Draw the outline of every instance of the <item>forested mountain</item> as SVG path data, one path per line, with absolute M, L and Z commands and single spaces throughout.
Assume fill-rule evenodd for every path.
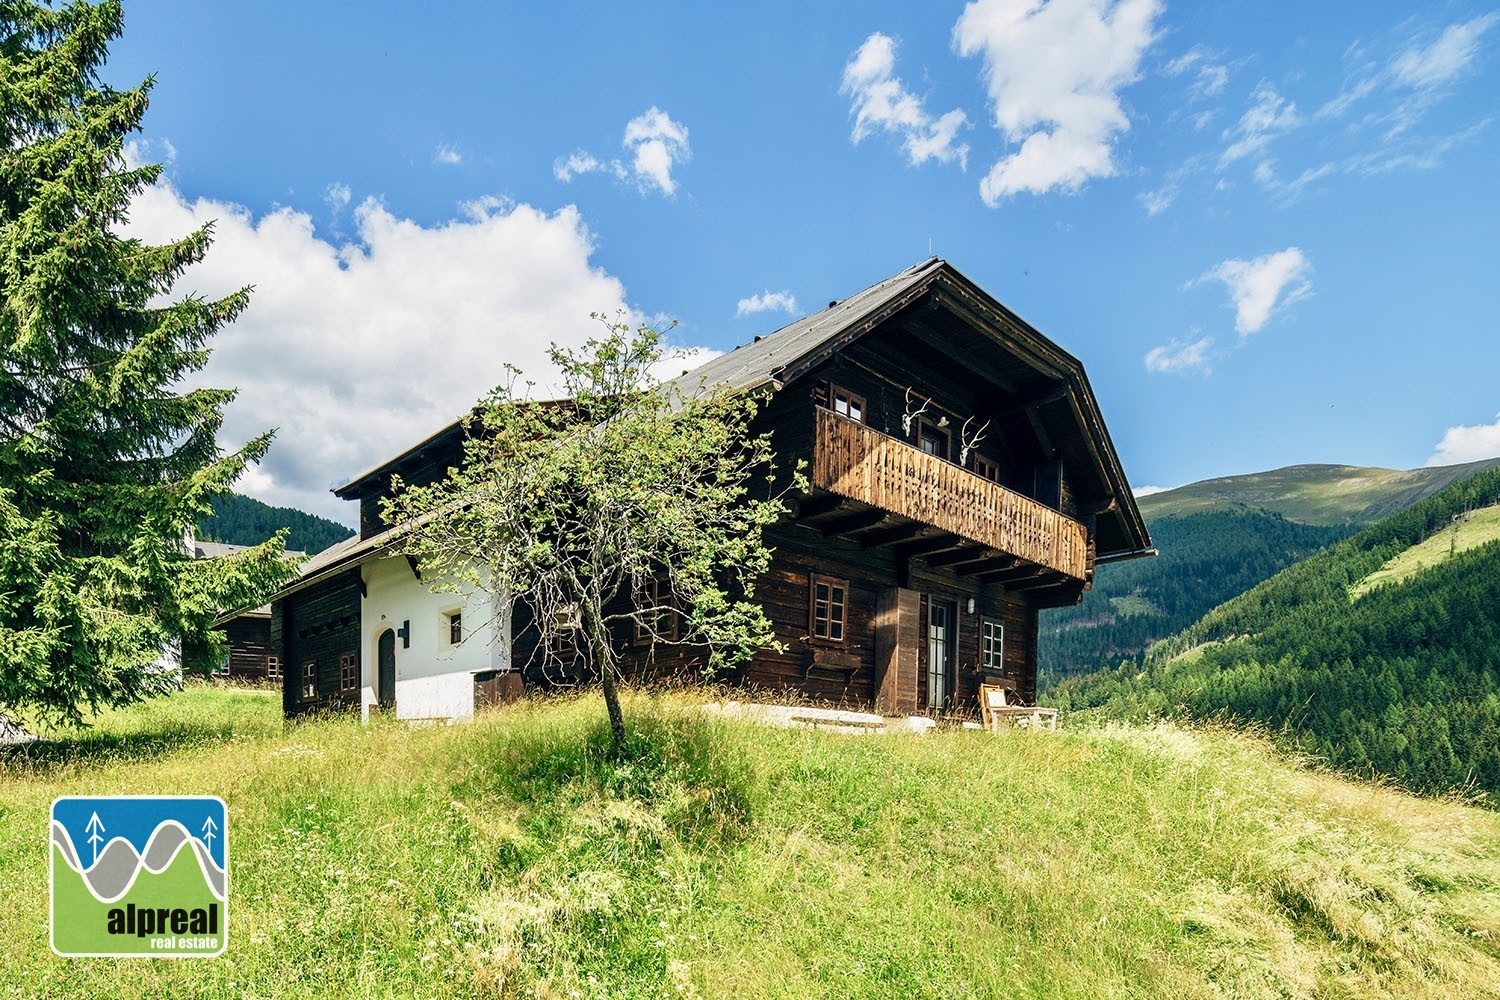
M 1150 644 L 1185 628 L 1213 608 L 1357 529 L 1350 526 L 1316 526 L 1297 523 L 1264 511 L 1224 508 L 1184 517 L 1166 516 L 1147 521 L 1159 555 L 1099 568 L 1094 586 L 1077 606 L 1043 613 L 1039 638 L 1039 680 L 1043 686 L 1069 677 L 1119 665 L 1124 660 L 1139 661 Z
M 316 553 L 354 534 L 353 530 L 339 523 L 289 507 L 273 507 L 252 498 L 234 494 L 213 499 L 213 516 L 199 520 L 197 527 L 198 540 L 244 545 L 254 545 L 264 541 L 281 528 L 290 528 L 290 534 L 285 547 L 289 550 Z
M 1159 556 L 1101 567 L 1079 606 L 1045 612 L 1041 620 L 1038 655 L 1040 682 L 1044 686 L 1072 677 L 1142 659 L 1148 646 L 1189 626 L 1213 608 L 1316 551 L 1477 472 L 1500 466 L 1500 458 L 1463 465 L 1406 470 L 1330 465 L 1300 465 L 1258 473 L 1208 480 L 1137 498 Z
M 1500 539 L 1442 556 L 1434 564 L 1353 598 L 1353 588 L 1412 546 L 1450 527 L 1468 512 L 1500 503 L 1500 470 L 1490 470 L 1463 481 L 1283 571 L 1209 613 L 1194 625 L 1153 648 L 1144 662 L 1059 684 L 1048 696 L 1055 705 L 1121 717 L 1179 713 L 1199 717 L 1223 714 L 1264 724 L 1342 767 L 1377 770 L 1423 791 L 1469 786 L 1500 794 Z

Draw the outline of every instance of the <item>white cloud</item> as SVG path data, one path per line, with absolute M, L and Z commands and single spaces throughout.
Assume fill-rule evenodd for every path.
M 1477 54 L 1480 40 L 1500 19 L 1500 13 L 1492 12 L 1463 23 L 1451 25 L 1430 45 L 1409 47 L 1394 60 L 1393 69 L 1396 79 L 1401 83 L 1416 90 L 1431 90 L 1451 81 L 1466 69 Z
M 1032 0 L 975 0 L 967 5 L 954 28 L 954 44 L 961 55 L 982 55 L 996 125 L 1019 150 L 997 161 L 981 183 L 981 197 L 991 206 L 1020 191 L 1078 190 L 1089 178 L 1112 176 L 1116 171 L 1113 155 L 1114 138 L 1129 130 L 1129 122 L 1118 93 L 1138 78 L 1141 57 L 1155 38 L 1154 20 L 1163 8 L 1159 0 L 1056 0 L 1043 6 Z
M 669 196 L 675 194 L 676 184 L 671 175 L 672 168 L 691 157 L 687 127 L 672 120 L 666 112 L 652 105 L 644 114 L 627 123 L 623 144 L 634 155 L 632 171 L 642 190 L 653 187 Z
M 1273 314 L 1312 294 L 1311 263 L 1297 246 L 1249 260 L 1227 259 L 1204 273 L 1189 285 L 1211 280 L 1225 283 L 1236 310 L 1236 329 L 1242 341 L 1263 328 Z
M 1277 137 L 1302 123 L 1294 103 L 1287 101 L 1269 83 L 1261 82 L 1252 94 L 1253 104 L 1233 127 L 1223 131 L 1222 138 L 1229 143 L 1220 157 L 1220 169 L 1236 161 L 1261 152 Z
M 459 219 L 429 226 L 401 218 L 371 198 L 356 207 L 353 242 L 334 243 L 316 234 L 310 215 L 284 207 L 257 219 L 239 205 L 206 199 L 190 200 L 166 182 L 144 192 L 133 201 L 129 233 L 155 244 L 180 237 L 207 219 L 216 219 L 213 247 L 176 285 L 174 297 L 192 293 L 214 296 L 254 284 L 249 307 L 236 322 L 216 335 L 203 384 L 239 386 L 240 396 L 227 410 L 221 441 L 229 448 L 274 425 L 280 429 L 265 462 L 238 486 L 264 500 L 350 521 L 357 513 L 326 491 L 403 450 L 462 414 L 473 401 L 504 377 L 502 363 L 514 363 L 545 385 L 550 378 L 546 349 L 551 342 L 577 346 L 600 331 L 589 311 L 612 315 L 629 308 L 622 283 L 592 262 L 594 236 L 572 205 L 553 212 L 491 198 L 469 205 Z
M 1151 485 L 1136 487 L 1132 487 L 1132 493 L 1134 497 L 1139 498 L 1169 491 L 1176 487 L 1166 487 Z
M 458 165 L 462 163 L 463 158 L 461 153 L 451 145 L 443 144 L 436 148 L 434 154 L 434 162 L 443 165 Z
M 559 158 L 554 165 L 554 176 L 559 180 L 565 183 L 570 182 L 576 176 L 588 173 L 608 170 L 610 166 L 582 150 L 572 154 L 565 159 Z
M 1461 425 L 1449 428 L 1435 447 L 1435 451 L 1425 464 L 1430 467 L 1467 463 L 1500 456 L 1500 414 L 1492 424 L 1471 426 Z
M 348 185 L 340 182 L 334 182 L 329 184 L 325 190 L 324 201 L 329 205 L 331 210 L 336 213 L 348 206 L 352 199 L 352 192 Z
M 1208 351 L 1213 342 L 1211 336 L 1194 341 L 1185 341 L 1173 340 L 1169 343 L 1152 349 L 1145 355 L 1144 364 L 1148 371 L 1158 373 L 1183 372 L 1200 369 L 1205 375 L 1210 373 Z
M 578 150 L 565 159 L 559 158 L 554 165 L 554 177 L 567 184 L 576 176 L 598 172 L 610 173 L 620 180 L 633 179 L 642 193 L 654 189 L 668 196 L 675 195 L 677 183 L 672 174 L 672 169 L 691 158 L 688 129 L 659 108 L 654 106 L 627 123 L 622 144 L 629 157 L 628 161 L 617 159 L 604 161 L 583 150 Z
M 1175 181 L 1169 180 L 1160 187 L 1152 191 L 1142 192 L 1137 196 L 1145 208 L 1149 217 L 1154 217 L 1167 209 L 1176 199 L 1180 192 L 1180 185 Z
M 770 311 L 781 311 L 794 316 L 798 310 L 795 297 L 789 291 L 772 292 L 768 290 L 763 293 L 740 299 L 737 305 L 736 316 L 741 317 L 751 314 Z
M 931 158 L 946 163 L 956 160 L 965 168 L 969 146 L 956 141 L 959 130 L 968 124 L 966 113 L 956 108 L 934 119 L 927 111 L 921 99 L 911 92 L 894 72 L 896 40 L 877 31 L 868 37 L 844 68 L 840 92 L 851 97 L 855 124 L 850 138 L 856 145 L 876 130 L 898 135 L 912 165 L 920 165 Z
M 1196 69 L 1193 79 L 1188 88 L 1188 97 L 1192 100 L 1204 100 L 1220 95 L 1227 85 L 1229 74 L 1228 66 L 1208 61 L 1210 55 L 1200 46 L 1196 46 L 1190 51 L 1168 63 L 1163 70 L 1168 77 L 1177 77 Z

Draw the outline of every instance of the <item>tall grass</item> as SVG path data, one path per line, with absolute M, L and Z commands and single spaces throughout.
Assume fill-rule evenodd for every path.
M 0 910 L 1 996 L 798 997 L 1500 996 L 1500 816 L 1454 803 L 1421 800 L 1297 767 L 1260 741 L 1214 728 L 1113 729 L 1055 734 L 943 732 L 925 737 L 859 737 L 759 727 L 699 713 L 688 695 L 630 697 L 631 746 L 613 754 L 601 705 L 589 697 L 520 704 L 482 716 L 474 725 L 425 729 L 328 719 L 283 729 L 273 697 L 201 690 L 109 715 L 76 743 L 0 755 L 0 878 L 10 904 Z M 55 795 L 105 792 L 220 793 L 230 807 L 231 939 L 225 957 L 198 961 L 59 959 L 47 947 L 46 812 Z

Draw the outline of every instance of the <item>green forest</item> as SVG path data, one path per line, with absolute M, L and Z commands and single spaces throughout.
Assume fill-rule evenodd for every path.
M 1353 526 L 1317 526 L 1290 521 L 1279 514 L 1241 506 L 1182 516 L 1161 516 L 1146 522 L 1159 555 L 1101 567 L 1092 588 L 1078 606 L 1045 612 L 1041 619 L 1038 651 L 1039 681 L 1043 686 L 1128 661 L 1139 663 L 1150 644 L 1184 629 L 1218 605 L 1356 530 Z
M 1451 526 L 1457 516 L 1500 502 L 1500 471 L 1488 471 L 1463 481 L 1291 567 L 1210 612 L 1192 626 L 1153 647 L 1143 661 L 1061 683 L 1047 696 L 1054 705 L 1108 717 L 1135 718 L 1165 715 L 1220 716 L 1262 724 L 1298 746 L 1350 771 L 1384 774 L 1413 789 L 1435 792 L 1467 788 L 1495 794 L 1500 788 L 1500 541 L 1457 553 L 1403 581 L 1380 586 L 1356 600 L 1349 589 L 1407 548 Z
M 353 535 L 352 529 L 334 521 L 287 507 L 273 507 L 254 499 L 236 494 L 228 494 L 212 499 L 213 515 L 197 521 L 197 536 L 199 540 L 241 545 L 254 545 L 264 541 L 280 529 L 287 528 L 290 532 L 286 544 L 287 550 L 308 553 L 316 553 Z

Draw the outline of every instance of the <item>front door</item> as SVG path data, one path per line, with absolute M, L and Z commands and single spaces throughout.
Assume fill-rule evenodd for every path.
M 928 652 L 928 709 L 932 712 L 942 711 L 949 699 L 950 647 L 953 627 L 954 609 L 951 604 L 929 601 Z
M 395 705 L 395 645 L 396 637 L 393 630 L 387 629 L 378 638 L 378 664 L 377 691 L 378 705 L 383 710 L 393 709 Z

